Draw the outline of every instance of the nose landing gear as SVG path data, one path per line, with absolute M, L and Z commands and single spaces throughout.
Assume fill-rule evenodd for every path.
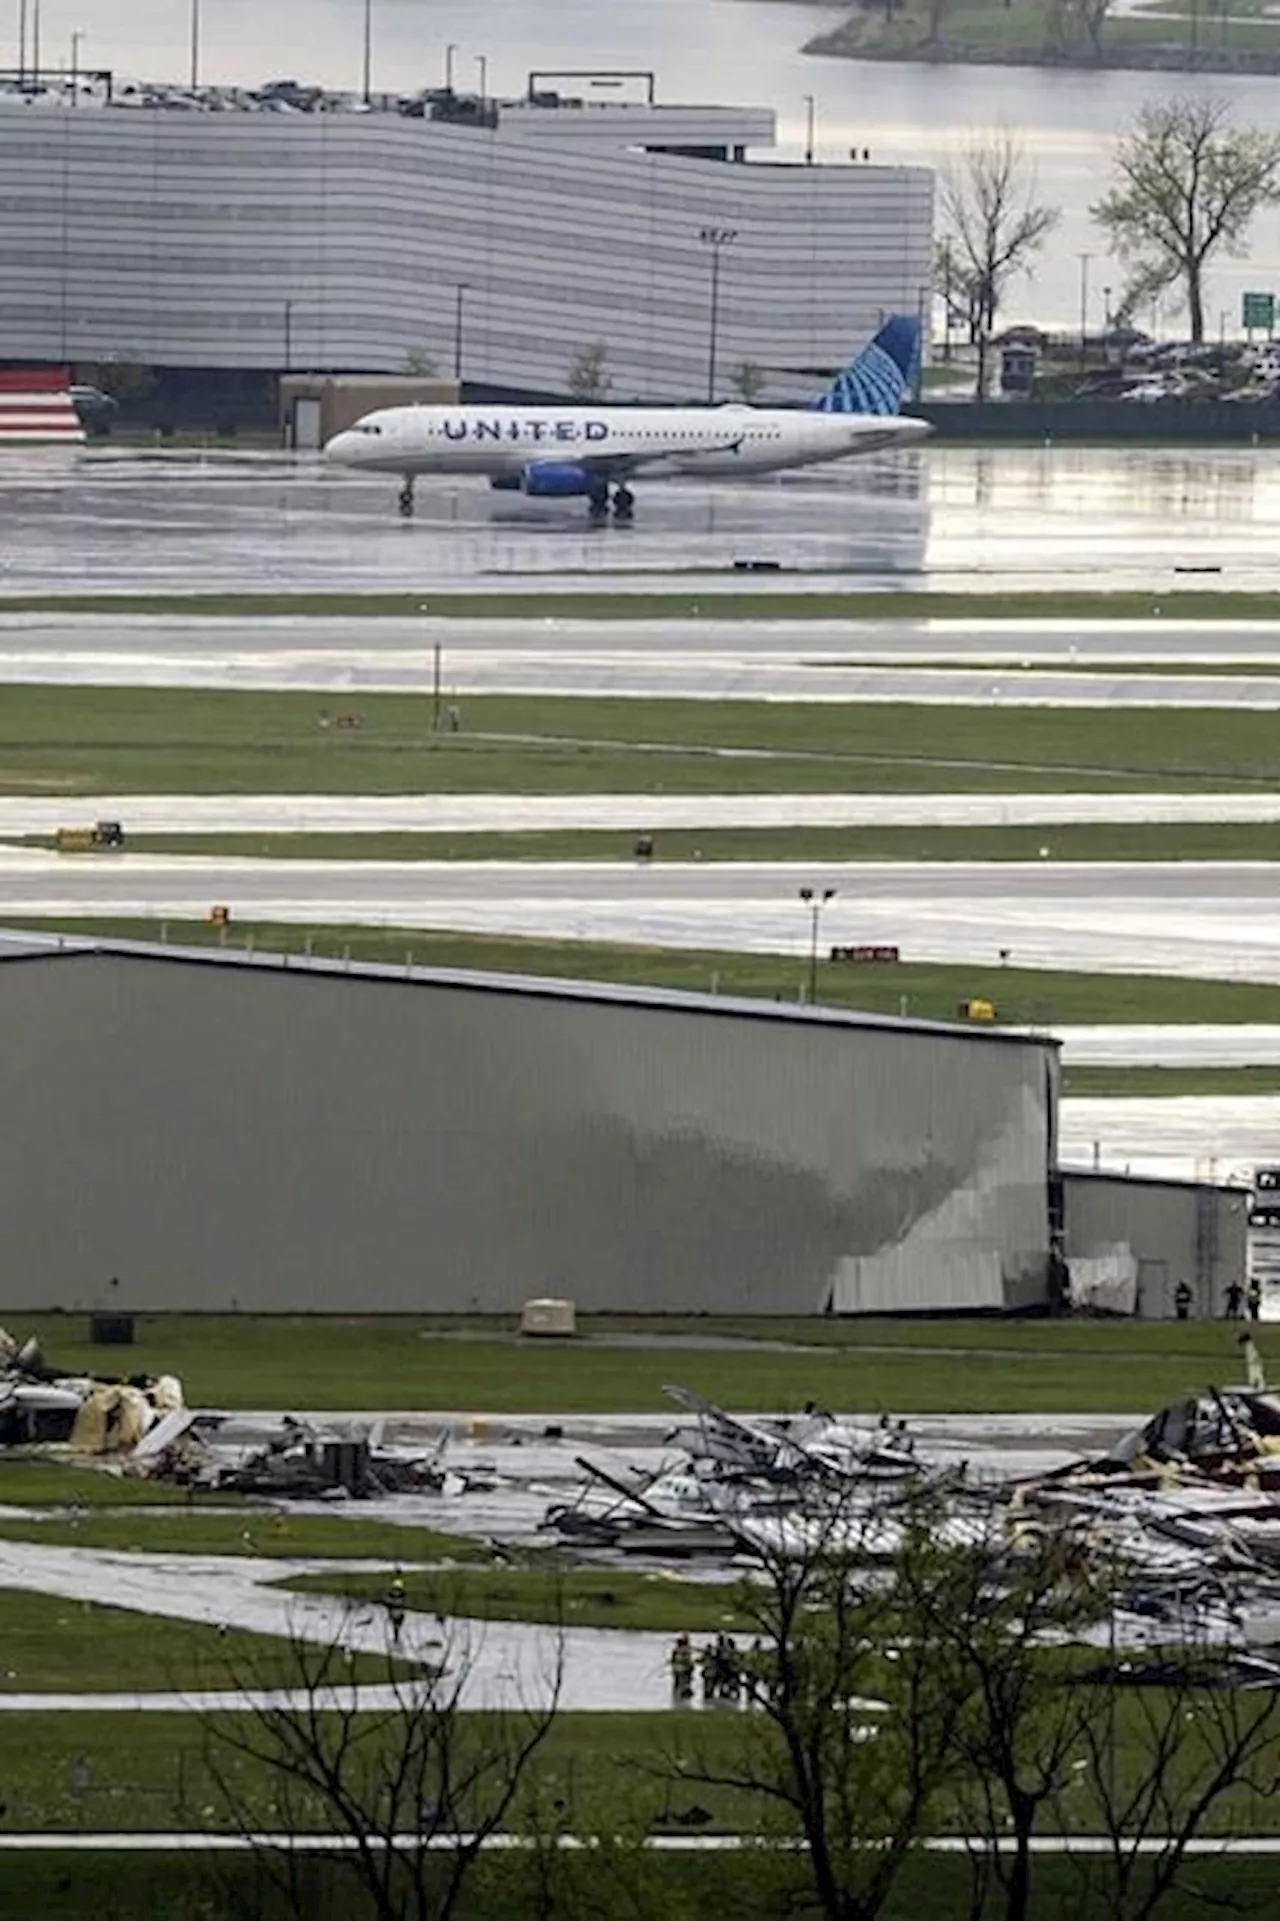
M 635 497 L 631 490 L 623 483 L 614 488 L 613 509 L 615 520 L 622 523 L 629 523 L 634 519 Z
M 414 489 L 414 482 L 412 476 L 406 476 L 398 497 L 398 507 L 400 516 L 404 519 L 412 519 L 415 510 Z

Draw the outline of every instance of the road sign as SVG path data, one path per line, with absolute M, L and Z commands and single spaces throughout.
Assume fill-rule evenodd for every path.
M 1269 292 L 1245 292 L 1242 298 L 1242 325 L 1248 331 L 1259 329 L 1272 330 L 1275 319 L 1275 296 Z

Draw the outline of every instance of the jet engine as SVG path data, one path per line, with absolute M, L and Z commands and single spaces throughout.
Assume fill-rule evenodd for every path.
M 580 464 L 543 461 L 525 465 L 519 482 L 526 495 L 537 497 L 589 496 L 601 482 Z

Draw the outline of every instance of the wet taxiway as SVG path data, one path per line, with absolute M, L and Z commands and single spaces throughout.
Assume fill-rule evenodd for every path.
M 848 585 L 991 587 L 1271 585 L 1280 524 L 1280 477 L 1269 449 L 971 448 L 934 443 L 924 449 L 730 487 L 671 481 L 641 488 L 635 526 L 591 530 L 577 502 L 536 501 L 492 493 L 479 483 L 422 482 L 417 519 L 401 524 L 394 510 L 395 483 L 326 467 L 314 458 L 233 451 L 11 450 L 0 456 L 0 592 L 160 591 L 501 589 L 554 578 L 557 588 L 670 584 L 715 593 L 770 585 L 768 577 L 737 574 L 734 562 L 762 562 L 783 569 L 786 591 Z
M 571 829 L 615 830 L 622 834 L 682 829 L 761 829 L 777 827 L 1028 826 L 1111 823 L 1150 824 L 1232 823 L 1263 824 L 1280 821 L 1280 791 L 1257 790 L 1237 793 L 999 793 L 605 794 L 534 795 L 490 794 L 349 795 L 284 793 L 259 795 L 104 795 L 51 798 L 47 795 L 0 795 L 0 837 L 47 834 L 90 818 L 118 820 L 130 835 L 228 834 L 543 833 Z
M 1176 1179 L 1206 1178 L 1251 1182 L 1254 1166 L 1280 1162 L 1280 1096 L 1069 1097 L 1060 1102 L 1059 1149 L 1062 1164 Z
M 1004 954 L 1014 965 L 1274 981 L 1280 978 L 1280 904 L 1276 867 L 1267 863 L 735 863 L 731 864 L 334 862 L 127 855 L 77 864 L 45 850 L 6 848 L 0 855 L 0 903 L 9 915 L 199 917 L 215 902 L 227 904 L 237 919 L 363 924 L 800 955 L 808 932 L 796 890 L 815 879 L 838 890 L 823 919 L 824 942 L 897 944 L 911 959 L 989 963 Z
M 674 620 L 594 621 L 407 618 L 7 615 L 0 608 L 0 682 L 310 690 L 483 692 L 821 701 L 896 700 L 990 704 L 1119 705 L 1274 708 L 1280 705 L 1280 673 L 1255 671 L 1280 664 L 1280 623 L 1131 621 L 1123 625 L 1073 621 L 998 623 L 943 621 Z

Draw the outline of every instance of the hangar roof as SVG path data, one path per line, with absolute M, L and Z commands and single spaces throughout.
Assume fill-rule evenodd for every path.
M 1059 1050 L 1061 1042 L 1054 1036 L 1023 1030 L 716 994 L 616 983 L 307 956 L 242 948 L 135 941 L 90 934 L 43 934 L 0 928 L 0 961 L 100 956 L 177 964 L 240 968 L 325 976 L 348 976 L 362 980 L 578 1001 L 817 1024 L 844 1029 L 886 1030 Z

